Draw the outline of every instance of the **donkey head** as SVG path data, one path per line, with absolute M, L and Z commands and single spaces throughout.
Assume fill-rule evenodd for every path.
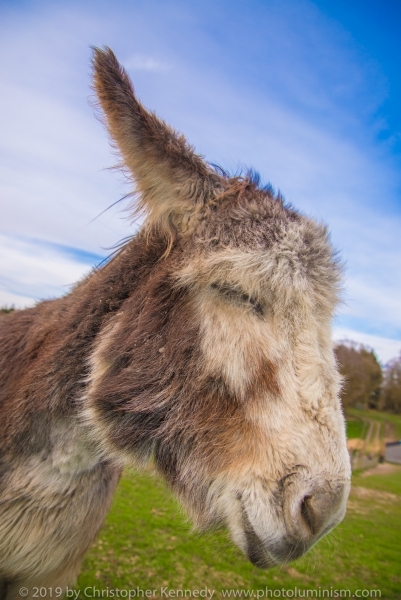
M 136 98 L 129 78 L 109 49 L 94 53 L 94 83 L 110 134 L 135 182 L 137 205 L 147 215 L 140 231 L 118 257 L 134 270 L 135 290 L 101 335 L 91 357 L 91 373 L 86 400 L 86 414 L 105 452 L 132 462 L 153 459 L 200 529 L 219 522 L 227 525 L 235 542 L 256 566 L 266 567 L 299 557 L 343 518 L 349 489 L 350 467 L 339 398 L 340 381 L 332 349 L 330 325 L 338 294 L 340 270 L 325 228 L 291 209 L 268 188 L 260 188 L 253 176 L 230 178 L 207 165 L 177 133 L 142 106 Z

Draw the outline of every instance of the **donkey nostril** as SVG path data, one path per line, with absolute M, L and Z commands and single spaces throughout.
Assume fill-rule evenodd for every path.
M 304 495 L 299 506 L 299 516 L 304 524 L 307 528 L 308 532 L 314 536 L 321 534 L 334 526 L 335 522 L 339 522 L 343 516 L 343 512 L 340 508 L 345 507 L 344 498 L 345 487 L 341 486 L 336 490 L 321 489 L 310 495 Z
M 324 492 L 316 492 L 315 494 L 306 496 L 302 499 L 300 507 L 300 515 L 309 532 L 313 535 L 319 534 L 326 526 L 336 508 L 335 496 L 328 492 L 322 491 Z
M 306 525 L 313 535 L 315 533 L 316 525 L 315 520 L 316 522 L 315 516 L 312 505 L 312 496 L 305 496 L 302 501 L 300 507 L 300 513 L 303 520 Z
M 320 486 L 314 490 L 302 491 L 302 481 L 289 485 L 284 491 L 284 510 L 283 514 L 287 533 L 290 538 L 308 543 L 315 541 L 341 521 L 345 513 L 345 507 L 349 489 L 349 485 L 341 484 L 334 486 L 328 484 Z

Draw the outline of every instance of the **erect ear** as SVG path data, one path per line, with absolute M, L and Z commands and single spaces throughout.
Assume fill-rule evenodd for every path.
M 136 98 L 130 78 L 109 48 L 102 49 L 94 48 L 93 64 L 94 76 L 94 85 L 100 104 L 104 112 L 108 129 L 111 137 L 121 153 L 124 163 L 133 176 L 138 194 L 138 207 L 147 213 L 147 224 L 158 227 L 166 236 L 169 251 L 177 232 L 183 233 L 189 228 L 189 223 L 199 207 L 215 194 L 216 187 L 221 190 L 224 180 L 203 161 L 187 143 L 185 139 L 154 114 L 147 111 Z

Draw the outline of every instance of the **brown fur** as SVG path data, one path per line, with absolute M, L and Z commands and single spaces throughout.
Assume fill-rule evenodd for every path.
M 0 588 L 7 589 L 7 600 L 18 596 L 18 586 L 64 586 L 74 581 L 81 561 L 103 521 L 124 463 L 144 464 L 151 459 L 200 528 L 221 521 L 229 527 L 233 539 L 255 564 L 264 567 L 298 556 L 341 520 L 349 487 L 350 470 L 338 393 L 340 385 L 330 339 L 330 322 L 337 299 L 340 267 L 328 241 L 326 229 L 286 206 L 269 188 L 260 189 L 252 176 L 231 178 L 209 167 L 178 134 L 137 102 L 130 80 L 109 49 L 94 53 L 94 83 L 109 132 L 134 180 L 137 208 L 147 215 L 142 229 L 106 266 L 93 272 L 66 296 L 1 318 L 0 387 Z

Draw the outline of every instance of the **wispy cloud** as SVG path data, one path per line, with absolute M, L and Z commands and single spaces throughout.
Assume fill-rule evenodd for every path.
M 0 305 L 8 305 L 12 304 L 18 308 L 22 308 L 32 305 L 39 300 L 57 297 L 68 292 L 71 286 L 79 280 L 101 261 L 102 257 L 80 252 L 75 249 L 47 243 L 36 240 L 19 238 L 0 234 Z
M 380 336 L 367 334 L 357 330 L 339 327 L 334 329 L 334 333 L 333 337 L 336 342 L 347 341 L 355 341 L 374 350 L 380 362 L 384 365 L 393 358 L 399 356 L 401 351 L 401 339 L 390 339 Z
M 140 54 L 135 54 L 124 61 L 124 65 L 126 69 L 134 71 L 139 70 L 155 72 L 161 72 L 168 71 L 172 67 L 167 63 L 159 59 L 153 57 Z

